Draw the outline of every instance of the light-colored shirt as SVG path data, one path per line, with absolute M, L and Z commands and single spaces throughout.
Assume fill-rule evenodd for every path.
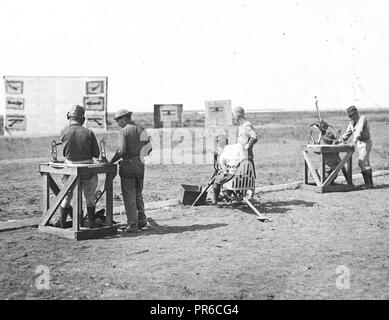
M 140 156 L 142 148 L 149 142 L 149 137 L 147 131 L 142 127 L 132 122 L 129 123 L 123 128 L 119 131 L 118 136 L 118 150 L 119 154 L 124 158 L 122 159 L 127 159 Z
M 240 143 L 235 144 L 227 145 L 226 145 L 224 149 L 219 158 L 219 161 L 220 167 L 224 173 L 233 174 L 235 173 L 237 167 L 242 160 L 248 159 L 248 153 Z
M 355 144 L 357 140 L 364 141 L 366 141 L 370 139 L 370 129 L 369 124 L 365 116 L 360 116 L 357 122 L 355 124 L 353 120 L 350 121 L 345 133 L 342 136 L 343 139 L 346 140 L 352 135 L 354 134 L 353 139 L 353 143 Z
M 250 147 L 251 149 L 256 142 L 257 142 L 258 138 L 256 133 L 255 132 L 253 127 L 249 121 L 245 120 L 244 122 L 239 125 L 238 140 L 240 143 L 245 144 L 249 143 Z

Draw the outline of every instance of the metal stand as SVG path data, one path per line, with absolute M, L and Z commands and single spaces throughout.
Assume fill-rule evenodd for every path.
M 113 180 L 117 173 L 117 168 L 116 164 L 75 164 L 53 163 L 45 163 L 39 165 L 39 170 L 43 178 L 43 183 L 42 187 L 43 191 L 42 200 L 42 204 L 43 218 L 38 228 L 38 232 L 50 233 L 64 238 L 80 240 L 85 239 L 98 238 L 109 235 L 115 234 L 117 230 L 113 225 Z M 99 228 L 95 228 L 91 229 L 82 227 L 82 223 L 84 218 L 82 212 L 82 194 L 80 174 L 106 174 L 106 226 Z M 74 190 L 75 194 L 75 204 L 73 208 L 73 224 L 71 229 L 64 229 L 53 227 L 48 225 L 49 221 L 57 210 L 67 193 Z M 61 190 L 52 177 L 51 174 L 65 175 L 71 175 Z M 56 195 L 54 202 L 50 205 L 50 190 Z
M 352 182 L 352 156 L 355 149 L 353 146 L 343 145 L 308 145 L 303 149 L 304 165 L 304 180 L 303 189 L 311 190 L 320 193 L 349 191 L 355 188 Z M 345 152 L 346 153 L 332 173 L 325 180 L 325 163 L 326 155 L 333 153 L 340 153 Z M 309 152 L 313 152 L 320 155 L 320 169 L 317 171 L 309 157 Z M 346 180 L 347 184 L 334 184 L 333 182 L 341 169 Z M 314 183 L 309 183 L 309 172 L 313 178 Z M 318 171 L 320 175 L 320 178 L 317 173 Z

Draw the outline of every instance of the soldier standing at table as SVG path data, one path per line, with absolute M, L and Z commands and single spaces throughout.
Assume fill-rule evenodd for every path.
M 100 155 L 100 150 L 95 135 L 93 131 L 83 126 L 85 120 L 83 107 L 75 104 L 67 115 L 69 125 L 61 131 L 61 139 L 63 146 L 63 156 L 66 158 L 65 163 L 74 164 L 93 164 L 93 158 L 98 158 Z M 82 189 L 86 200 L 87 210 L 87 214 L 89 222 L 89 228 L 93 228 L 96 227 L 95 207 L 95 193 L 98 182 L 97 174 L 91 174 L 80 176 Z M 70 205 L 73 194 L 70 191 L 65 197 L 59 208 L 59 219 L 54 225 L 61 228 L 65 228 L 66 219 L 68 214 L 72 218 L 72 208 Z M 62 179 L 63 185 L 69 179 L 70 175 L 64 175 Z
M 131 119 L 132 112 L 122 109 L 117 112 L 114 118 L 121 128 L 118 134 L 118 148 L 110 163 L 114 163 L 121 158 L 119 173 L 121 180 L 121 187 L 127 218 L 127 225 L 125 232 L 133 233 L 146 226 L 147 222 L 145 212 L 143 197 L 143 188 L 145 167 L 143 157 L 148 154 L 149 137 L 146 130 L 142 127 L 134 123 Z
M 355 146 L 358 152 L 358 166 L 360 167 L 362 176 L 363 176 L 365 184 L 365 188 L 373 188 L 373 183 L 372 170 L 370 166 L 370 162 L 369 157 L 372 147 L 372 142 L 370 132 L 370 127 L 368 122 L 365 116 L 360 115 L 356 107 L 351 105 L 347 110 L 348 116 L 351 119 L 345 133 L 342 136 L 342 140 L 346 141 L 353 135 L 352 145 Z

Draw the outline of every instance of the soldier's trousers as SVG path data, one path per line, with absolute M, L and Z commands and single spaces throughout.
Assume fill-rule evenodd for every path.
M 119 173 L 121 180 L 121 187 L 125 209 L 126 210 L 127 220 L 128 225 L 133 225 L 145 222 L 146 218 L 143 197 L 144 168 L 144 164 L 140 160 L 136 159 L 132 159 L 128 160 L 123 160 L 120 166 Z

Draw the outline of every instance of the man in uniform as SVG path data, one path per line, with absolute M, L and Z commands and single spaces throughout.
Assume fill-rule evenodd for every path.
M 215 178 L 213 186 L 213 193 L 212 204 L 217 205 L 221 188 L 222 185 L 230 180 L 234 175 L 236 171 L 238 166 L 242 160 L 248 160 L 248 150 L 243 147 L 247 144 L 241 138 L 238 143 L 230 145 L 225 145 L 223 150 L 218 159 L 218 172 Z
M 93 163 L 93 158 L 98 158 L 100 155 L 100 150 L 95 135 L 93 131 L 83 126 L 85 120 L 84 113 L 84 108 L 75 104 L 67 114 L 67 118 L 69 122 L 68 126 L 61 131 L 61 139 L 63 146 L 63 156 L 66 158 L 65 163 L 78 164 L 84 164 Z M 90 228 L 96 227 L 95 206 L 95 193 L 98 182 L 97 174 L 93 174 L 91 175 L 81 176 L 81 186 L 86 200 L 87 210 L 87 214 Z M 72 216 L 72 208 L 70 205 L 73 194 L 69 192 L 60 205 L 59 210 L 59 219 L 54 225 L 64 229 L 67 216 L 68 215 Z M 64 175 L 62 179 L 63 185 L 69 179 L 70 175 Z
M 133 233 L 141 229 L 147 225 L 142 190 L 143 192 L 143 188 L 145 167 L 143 157 L 148 154 L 147 149 L 149 142 L 149 137 L 146 130 L 142 127 L 134 123 L 131 119 L 132 112 L 122 109 L 117 112 L 114 118 L 121 128 L 118 134 L 118 147 L 115 154 L 109 163 L 114 163 L 121 158 L 119 173 L 121 180 L 121 187 L 127 218 L 127 225 L 125 232 Z
M 345 133 L 342 136 L 342 140 L 346 141 L 353 135 L 352 145 L 357 147 L 358 153 L 358 166 L 360 167 L 362 176 L 363 176 L 365 184 L 365 188 L 373 188 L 372 170 L 370 166 L 370 162 L 369 157 L 372 147 L 372 142 L 370 134 L 370 129 L 369 124 L 365 116 L 361 116 L 355 106 L 350 106 L 347 110 L 348 117 L 351 119 Z
M 237 107 L 233 109 L 233 118 L 239 123 L 238 140 L 240 143 L 244 143 L 244 149 L 248 151 L 248 160 L 252 162 L 254 167 L 253 154 L 253 148 L 254 144 L 258 141 L 257 135 L 253 127 L 249 121 L 245 117 L 245 110 L 241 107 Z M 255 190 L 249 190 L 248 195 L 249 199 L 253 199 L 254 194 Z
M 254 144 L 258 141 L 258 138 L 256 132 L 255 132 L 253 127 L 250 122 L 246 120 L 245 116 L 245 112 L 243 108 L 241 107 L 236 107 L 233 111 L 233 117 L 239 124 L 238 140 L 244 142 L 244 149 L 248 151 L 248 160 L 252 161 L 253 163 L 253 148 Z

